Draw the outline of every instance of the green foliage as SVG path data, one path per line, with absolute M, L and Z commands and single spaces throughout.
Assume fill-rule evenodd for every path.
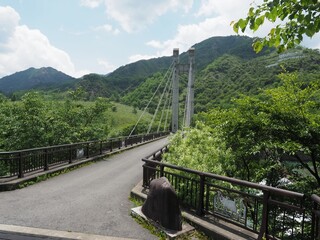
M 240 31 L 244 32 L 248 26 L 251 30 L 256 31 L 264 24 L 265 20 L 274 23 L 278 20 L 282 23 L 272 28 L 267 36 L 262 39 L 257 39 L 253 45 L 255 52 L 260 52 L 264 46 L 275 47 L 281 52 L 288 48 L 291 48 L 301 43 L 304 36 L 313 37 L 320 29 L 320 2 L 317 0 L 305 0 L 301 1 L 291 0 L 265 0 L 262 4 L 255 7 L 250 7 L 249 11 L 245 19 L 240 19 L 236 22 L 232 22 L 233 30 L 237 33 Z
M 280 86 L 264 90 L 256 96 L 242 96 L 235 100 L 235 105 L 227 109 L 213 109 L 207 113 L 198 114 L 198 123 L 195 129 L 191 129 L 183 135 L 179 134 L 171 140 L 171 150 L 165 158 L 171 163 L 203 171 L 216 173 L 256 182 L 266 180 L 267 185 L 278 186 L 281 178 L 286 177 L 295 183 L 288 186 L 291 190 L 300 191 L 299 187 L 304 186 L 304 190 L 311 193 L 319 189 L 320 183 L 319 173 L 320 167 L 320 87 L 319 81 L 300 80 L 298 73 L 283 73 L 279 75 L 281 82 Z M 289 164 L 288 160 L 295 161 L 295 165 Z
M 284 157 L 289 155 L 295 158 L 301 165 L 316 181 L 320 187 L 319 177 L 320 149 L 320 119 L 319 115 L 320 97 L 320 89 L 318 81 L 307 83 L 303 81 L 299 81 L 296 73 L 287 73 L 280 75 L 283 85 L 276 88 L 264 90 L 259 96 L 252 97 L 244 96 L 236 101 L 235 107 L 228 110 L 212 111 L 204 117 L 206 123 L 213 128 L 218 128 L 221 132 L 226 142 L 226 146 L 231 148 L 234 155 L 237 160 L 236 166 L 241 166 L 248 170 L 244 179 L 259 181 L 266 177 L 271 185 L 276 185 L 278 179 L 289 174 L 288 168 L 282 161 Z M 301 157 L 301 153 L 311 157 L 311 162 L 305 162 Z M 274 170 L 278 175 L 270 174 Z
M 274 52 L 246 61 L 241 58 L 230 55 L 225 55 L 217 59 L 210 64 L 196 76 L 195 87 L 195 112 L 206 111 L 215 107 L 229 108 L 234 104 L 231 99 L 238 98 L 243 94 L 252 96 L 258 94 L 260 89 L 264 89 L 277 87 L 281 82 L 277 76 L 283 71 L 281 65 L 289 72 L 299 71 L 299 76 L 303 77 L 306 82 L 310 82 L 319 79 L 320 65 L 320 55 L 318 51 L 298 48 L 279 55 Z
M 165 84 L 163 80 L 164 77 L 163 74 L 157 73 L 151 77 L 147 78 L 140 86 L 123 97 L 122 100 L 125 104 L 130 105 L 142 110 L 145 108 L 156 90 L 159 84 L 162 82 L 162 84 L 157 93 L 157 94 L 153 100 L 150 104 L 148 110 L 150 112 L 154 112 L 157 106 L 160 96 L 163 91 Z
M 225 174 L 224 165 L 232 159 L 232 156 L 229 149 L 227 149 L 224 143 L 219 136 L 219 133 L 213 129 L 198 122 L 197 128 L 191 129 L 187 131 L 183 132 L 179 132 L 173 136 L 170 140 L 170 144 L 169 153 L 164 155 L 164 159 L 170 163 L 189 168 L 201 171 L 208 172 L 212 172 L 218 174 Z
M 103 131 L 103 127 L 98 123 L 105 119 L 104 112 L 111 106 L 106 99 L 98 98 L 92 105 L 86 105 L 83 103 L 70 100 L 63 102 L 44 101 L 43 96 L 35 92 L 31 92 L 24 95 L 20 102 L 13 103 L 8 101 L 1 102 L 0 117 L 0 149 L 9 150 L 13 150 L 22 149 L 66 143 L 92 140 L 106 137 L 107 133 Z

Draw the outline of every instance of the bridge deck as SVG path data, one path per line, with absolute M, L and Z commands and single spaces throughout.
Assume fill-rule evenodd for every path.
M 108 236 L 143 239 L 156 239 L 156 237 L 140 226 L 131 218 L 130 211 L 132 204 L 128 199 L 129 192 L 142 177 L 142 164 L 141 159 L 160 148 L 168 142 L 165 138 L 115 155 L 114 155 L 105 160 L 100 161 L 96 163 L 50 179 L 46 181 L 18 190 L 0 193 L 0 224 L 20 226 L 65 231 L 78 232 Z

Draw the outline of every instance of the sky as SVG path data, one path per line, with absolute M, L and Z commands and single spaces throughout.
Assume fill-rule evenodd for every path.
M 172 55 L 173 48 L 179 48 L 181 53 L 188 50 L 192 45 L 214 36 L 224 36 L 235 35 L 232 29 L 231 22 L 240 18 L 245 18 L 251 4 L 257 4 L 263 0 L 221 0 L 68 0 L 0 0 L 0 78 L 31 67 L 40 68 L 49 66 L 75 77 L 80 77 L 89 73 L 107 74 L 124 65 L 140 60 Z M 311 48 L 320 48 L 320 35 L 318 34 L 311 39 L 306 38 L 302 45 Z M 244 34 L 250 36 L 265 36 L 272 25 L 267 23 L 255 33 L 249 31 Z

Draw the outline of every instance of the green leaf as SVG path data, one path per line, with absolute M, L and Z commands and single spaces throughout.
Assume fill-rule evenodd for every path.
M 238 33 L 239 28 L 238 23 L 237 21 L 235 24 L 234 22 L 233 28 L 234 32 Z
M 258 26 L 258 27 L 264 23 L 265 18 L 264 14 L 262 17 L 261 15 L 258 19 L 257 17 L 256 23 Z
M 248 15 L 250 17 L 254 16 L 254 9 L 252 6 L 249 10 Z
M 259 41 L 257 41 L 253 43 L 253 48 L 256 53 L 259 53 L 263 48 L 263 43 Z
M 240 27 L 242 32 L 244 32 L 247 25 L 248 21 L 247 19 L 240 19 L 238 22 L 238 26 Z

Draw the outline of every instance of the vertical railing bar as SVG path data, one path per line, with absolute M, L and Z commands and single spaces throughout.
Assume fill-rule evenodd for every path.
M 258 240 L 262 240 L 263 238 L 264 237 L 268 235 L 268 221 L 269 205 L 268 200 L 269 202 L 270 192 L 268 191 L 263 191 L 263 203 L 262 216 L 262 220 L 260 228 L 259 237 L 258 235 Z
M 44 171 L 48 171 L 49 170 L 48 157 L 48 150 L 46 147 L 45 152 L 44 167 Z
M 22 156 L 22 152 L 19 152 L 19 157 L 18 161 L 19 169 L 19 173 L 18 177 L 21 178 L 25 177 L 24 176 L 23 161 Z

